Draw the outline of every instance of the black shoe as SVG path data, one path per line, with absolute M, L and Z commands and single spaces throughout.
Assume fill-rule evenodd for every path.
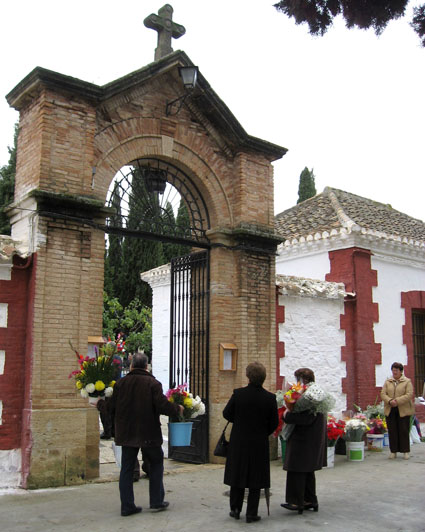
M 121 512 L 121 516 L 127 516 L 135 514 L 142 512 L 142 508 L 138 506 L 136 506 L 132 509 L 128 510 L 122 510 Z
M 150 506 L 150 509 L 156 512 L 162 511 L 167 509 L 169 505 L 169 502 L 165 501 L 163 501 L 160 505 Z
M 255 515 L 257 516 L 250 516 L 246 515 L 246 521 L 247 523 L 256 522 L 260 520 L 261 520 L 261 516 Z
M 240 518 L 240 511 L 235 510 L 231 510 L 229 514 L 229 516 L 237 520 L 241 519 Z
M 314 509 L 314 512 L 318 512 L 319 505 L 317 504 L 319 503 L 312 504 L 314 503 L 305 503 L 304 506 L 304 510 Z
M 110 440 L 112 436 L 111 435 L 104 432 L 103 431 L 100 435 L 100 439 L 106 440 Z
M 281 508 L 282 507 L 292 511 L 298 511 L 298 514 L 302 514 L 304 509 L 304 507 L 302 506 L 298 506 L 294 504 L 286 503 L 281 504 Z

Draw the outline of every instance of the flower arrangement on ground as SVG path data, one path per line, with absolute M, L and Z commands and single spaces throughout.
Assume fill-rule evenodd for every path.
M 383 434 L 387 432 L 387 426 L 385 418 L 381 419 L 380 417 L 376 417 L 376 418 L 369 419 L 368 424 L 370 429 L 368 433 L 369 434 Z
M 205 405 L 199 396 L 194 397 L 187 389 L 187 384 L 183 384 L 169 390 L 166 392 L 166 396 L 169 401 L 183 406 L 184 410 L 182 415 L 172 419 L 173 422 L 180 422 L 189 420 L 205 414 Z
M 307 412 L 314 415 L 321 413 L 327 415 L 328 412 L 332 411 L 335 404 L 335 400 L 332 395 L 325 391 L 314 382 L 312 382 L 305 385 L 300 383 L 291 386 L 291 389 L 284 395 L 286 404 L 292 412 L 296 413 L 303 412 Z M 291 434 L 295 425 L 291 424 L 292 425 L 284 425 L 282 432 L 283 439 L 287 440 Z
M 334 416 L 328 415 L 327 422 L 327 447 L 334 447 L 339 437 L 343 436 L 345 431 L 345 422 L 342 420 L 337 420 Z
M 369 426 L 367 424 L 363 419 L 357 418 L 351 418 L 345 422 L 345 430 L 344 439 L 349 442 L 358 442 L 362 441 L 364 434 L 369 430 Z
M 116 351 L 116 347 L 114 343 L 110 342 L 100 349 L 100 354 L 96 346 L 95 357 L 84 357 L 76 350 L 71 346 L 75 353 L 79 364 L 79 369 L 72 372 L 68 378 L 74 377 L 77 390 L 79 390 L 82 397 L 100 397 L 104 396 L 108 397 L 112 395 L 115 382 L 116 369 L 117 363 L 114 359 L 114 355 Z

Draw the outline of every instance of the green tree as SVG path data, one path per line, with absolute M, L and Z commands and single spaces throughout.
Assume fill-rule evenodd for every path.
M 297 204 L 316 195 L 315 180 L 313 169 L 309 170 L 306 166 L 302 172 L 301 171 L 299 182 L 298 195 L 298 199 Z
M 120 292 L 117 296 L 124 307 L 128 305 L 132 299 L 138 298 L 143 305 L 152 308 L 152 292 L 150 286 L 145 282 L 141 281 L 140 274 L 165 263 L 161 242 L 126 236 L 123 241 L 122 248 L 122 265 L 120 275 Z M 151 220 L 156 218 L 160 208 L 157 193 L 147 191 L 144 180 L 138 172 L 134 172 L 132 182 L 132 195 L 130 199 L 127 226 L 128 230 L 143 231 L 151 231 Z M 145 205 L 136 199 L 140 196 L 146 196 L 147 194 L 151 195 L 150 201 Z
M 179 205 L 176 219 L 174 221 L 174 214 L 172 220 L 173 226 L 174 224 L 173 230 L 178 237 L 190 237 L 190 223 L 188 211 L 182 199 Z M 172 258 L 179 257 L 190 253 L 191 246 L 177 243 L 163 243 L 163 251 L 164 259 L 166 263 L 170 262 Z M 171 205 L 169 207 L 171 210 Z
M 9 219 L 5 211 L 6 207 L 13 201 L 14 195 L 14 188 L 16 168 L 17 136 L 18 138 L 18 123 L 16 123 L 14 133 L 14 144 L 12 148 L 8 146 L 9 160 L 8 164 L 0 168 L 0 234 L 6 235 L 10 235 L 11 231 Z
M 122 236 L 113 234 L 108 234 L 108 245 L 105 251 L 105 264 L 104 287 L 108 294 L 112 297 L 119 297 L 121 289 L 120 285 L 121 281 L 122 255 Z M 119 188 L 116 183 L 111 198 L 111 205 L 116 211 L 111 217 L 111 222 L 114 227 L 122 227 L 121 204 L 121 199 L 119 193 Z
M 103 319 L 103 329 L 102 333 L 104 337 L 114 339 L 121 333 L 125 339 L 125 347 L 126 353 L 133 353 L 139 350 L 143 350 L 150 358 L 152 351 L 152 312 L 150 308 L 143 306 L 137 298 L 133 299 L 125 308 L 117 298 L 110 298 L 106 292 L 104 292 Z
M 282 0 L 273 5 L 277 10 L 294 19 L 296 24 L 308 23 L 310 34 L 317 36 L 325 34 L 332 25 L 335 17 L 341 14 L 349 29 L 355 27 L 362 29 L 374 28 L 376 35 L 381 34 L 389 22 L 404 16 L 409 0 Z M 413 18 L 410 24 L 421 40 L 423 46 L 425 46 L 425 4 L 413 8 Z

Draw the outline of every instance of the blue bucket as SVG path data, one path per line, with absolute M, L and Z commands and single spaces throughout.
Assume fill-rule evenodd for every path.
M 387 431 L 385 434 L 384 432 L 384 436 L 383 445 L 385 447 L 389 447 L 389 436 Z
M 191 442 L 191 437 L 193 422 L 178 422 L 176 423 L 168 423 L 169 433 L 169 441 L 170 445 L 174 447 L 183 446 L 189 446 Z

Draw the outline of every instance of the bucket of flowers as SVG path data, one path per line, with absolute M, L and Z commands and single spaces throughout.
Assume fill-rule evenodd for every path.
M 370 429 L 366 434 L 367 442 L 367 447 L 369 451 L 380 452 L 383 450 L 384 440 L 384 436 L 387 431 L 387 427 L 386 423 L 385 418 L 376 417 L 368 420 L 368 424 Z
M 337 420 L 334 416 L 328 414 L 327 421 L 327 467 L 334 467 L 335 448 L 337 441 L 340 437 L 344 435 L 345 429 L 345 422 L 341 420 Z
M 350 419 L 345 422 L 345 431 L 344 438 L 347 443 L 347 459 L 351 461 L 364 461 L 364 443 L 363 438 L 365 434 L 369 429 L 365 416 L 359 415 Z
M 71 346 L 76 355 L 79 366 L 80 368 L 70 373 L 69 378 L 74 377 L 76 387 L 82 397 L 89 399 L 89 404 L 96 406 L 98 400 L 104 397 L 108 397 L 112 395 L 115 382 L 114 378 L 117 372 L 117 364 L 120 363 L 113 359 L 116 351 L 116 345 L 112 342 L 102 347 L 100 351 L 95 347 L 95 357 L 83 356 Z
M 182 405 L 184 409 L 182 414 L 176 417 L 172 418 L 168 425 L 169 431 L 169 441 L 171 446 L 186 446 L 190 445 L 193 422 L 191 420 L 201 415 L 205 414 L 205 405 L 199 396 L 194 397 L 187 389 L 187 384 L 183 384 L 168 390 L 165 395 L 169 401 L 179 405 Z

